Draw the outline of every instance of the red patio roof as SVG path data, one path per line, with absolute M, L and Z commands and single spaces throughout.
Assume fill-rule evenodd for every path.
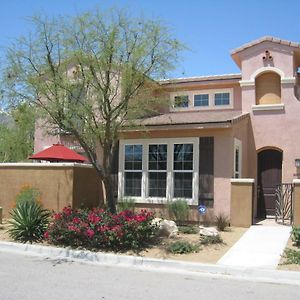
M 60 162 L 58 161 L 67 162 L 83 162 L 87 160 L 85 157 L 80 155 L 74 151 L 68 148 L 61 144 L 53 144 L 52 146 L 29 157 L 29 159 L 40 160 L 44 160 L 54 162 Z

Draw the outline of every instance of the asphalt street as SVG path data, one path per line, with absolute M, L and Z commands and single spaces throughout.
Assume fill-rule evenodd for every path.
M 0 300 L 50 300 L 54 299 L 71 300 L 99 300 L 103 299 L 110 300 L 121 300 L 125 299 L 136 300 L 161 299 L 165 300 L 172 299 L 205 299 L 210 300 L 217 299 L 228 300 L 237 299 L 241 300 L 246 299 L 282 299 L 300 299 L 300 287 L 296 286 L 280 284 L 273 284 L 215 277 L 211 275 L 203 276 L 166 273 L 146 270 L 142 270 L 119 267 L 110 267 L 95 265 L 60 259 L 52 259 L 0 252 Z

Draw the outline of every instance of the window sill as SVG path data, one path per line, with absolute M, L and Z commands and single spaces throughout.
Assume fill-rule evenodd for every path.
M 278 104 L 270 104 L 256 105 L 252 105 L 252 110 L 255 111 L 283 111 L 284 109 L 284 104 L 282 103 Z
M 171 200 L 166 199 L 168 198 L 154 197 L 149 197 L 145 198 L 133 196 L 131 197 L 128 196 L 123 198 L 129 198 L 135 201 L 134 202 L 134 203 L 143 204 L 166 204 L 179 199 L 184 199 L 187 203 L 189 205 L 198 205 L 198 201 L 194 201 L 193 199 L 189 198 L 174 198 Z M 119 200 L 120 204 L 122 201 Z

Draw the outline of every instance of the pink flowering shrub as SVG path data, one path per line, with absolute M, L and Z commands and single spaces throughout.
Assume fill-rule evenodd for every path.
M 143 210 L 139 213 L 133 213 L 132 211 L 126 210 L 114 215 L 102 209 L 95 208 L 91 210 L 77 210 L 70 207 L 65 207 L 62 212 L 52 214 L 51 221 L 44 236 L 50 243 L 58 245 L 89 248 L 87 249 L 123 250 L 131 249 L 136 250 L 141 248 L 153 238 L 158 228 L 150 222 L 154 219 L 153 213 Z

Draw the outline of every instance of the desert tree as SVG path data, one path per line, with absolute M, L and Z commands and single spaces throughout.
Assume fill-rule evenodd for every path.
M 15 162 L 26 161 L 33 151 L 34 134 L 35 124 L 35 113 L 33 108 L 26 103 L 21 103 L 17 105 L 17 106 L 0 113 L 0 162 Z
M 12 104 L 26 102 L 38 109 L 43 125 L 49 133 L 65 132 L 71 135 L 79 142 L 104 184 L 107 204 L 111 211 L 115 213 L 115 207 L 111 174 L 114 154 L 117 146 L 120 130 L 125 127 L 136 126 L 134 120 L 154 112 L 161 103 L 162 99 L 156 79 L 165 77 L 178 61 L 178 53 L 183 49 L 183 45 L 172 37 L 168 28 L 158 20 L 131 17 L 127 12 L 114 10 L 104 13 L 96 10 L 73 17 L 59 17 L 51 19 L 39 16 L 31 19 L 34 29 L 28 36 L 20 38 L 8 47 L 4 75 L 4 99 Z

